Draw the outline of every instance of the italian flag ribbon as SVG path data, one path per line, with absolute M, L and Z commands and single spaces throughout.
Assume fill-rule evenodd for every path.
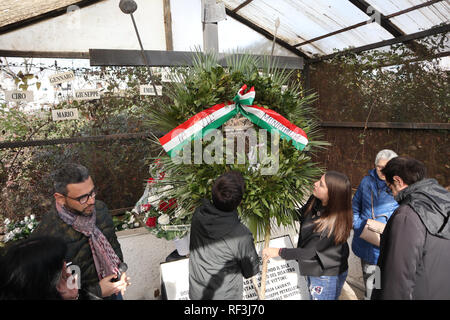
M 172 156 L 187 143 L 195 139 L 201 138 L 211 129 L 216 129 L 235 116 L 239 113 L 243 115 L 256 125 L 271 132 L 278 132 L 281 138 L 292 142 L 293 146 L 299 150 L 303 150 L 308 142 L 307 136 L 304 131 L 273 110 L 260 107 L 252 104 L 255 98 L 255 91 L 253 86 L 246 93 L 247 85 L 243 85 L 240 89 L 232 102 L 218 104 L 206 109 L 195 115 L 182 124 L 178 126 L 162 137 L 159 140 L 165 151 Z

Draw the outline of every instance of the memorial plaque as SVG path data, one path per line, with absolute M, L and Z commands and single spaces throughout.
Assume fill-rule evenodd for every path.
M 268 266 L 265 300 L 309 300 L 309 295 L 304 277 L 300 276 L 298 264 L 295 260 L 284 260 L 279 257 L 270 259 Z M 179 260 L 160 264 L 161 276 L 161 283 L 165 291 L 168 300 L 189 300 L 189 258 Z M 244 279 L 243 300 L 254 300 L 258 299 L 252 280 L 250 279 Z M 290 237 L 287 235 L 282 237 L 277 238 L 270 240 L 270 247 L 289 248 L 293 247 Z M 261 242 L 257 244 L 257 251 L 259 255 L 264 244 Z M 261 276 L 261 271 L 257 276 L 256 283 L 260 284 Z M 260 271 L 262 268 L 262 259 L 260 262 Z
M 31 102 L 34 100 L 33 91 L 26 91 L 15 90 L 11 91 L 5 91 L 5 100 L 9 102 Z
M 75 108 L 71 108 L 73 109 L 62 109 L 52 110 L 52 115 L 53 121 L 68 120 L 75 120 L 79 118 L 78 110 Z
M 50 84 L 55 85 L 62 83 L 71 81 L 75 79 L 75 76 L 72 70 L 68 72 L 60 73 L 49 76 L 49 80 Z
M 294 300 L 309 299 L 309 296 L 304 294 L 308 290 L 300 290 L 300 288 L 305 289 L 305 282 L 304 277 L 300 276 L 298 263 L 294 260 L 285 260 L 279 257 L 269 259 L 267 270 L 265 300 Z M 254 300 L 258 299 L 257 294 L 255 290 L 251 279 L 244 279 L 244 285 L 243 300 Z M 292 241 L 288 235 L 270 240 L 269 247 L 278 248 L 293 248 Z M 261 242 L 256 245 L 257 252 L 260 253 L 265 244 Z M 260 284 L 261 278 L 261 271 L 256 278 L 256 283 Z M 262 269 L 262 261 L 261 263 L 260 269 Z
M 153 95 L 154 97 L 155 93 L 154 90 L 153 85 L 140 85 L 140 95 Z M 156 86 L 157 93 L 158 95 L 162 95 L 162 86 Z
M 76 90 L 75 93 L 74 99 L 79 101 L 84 100 L 89 100 L 100 99 L 100 94 L 99 90 L 95 89 L 85 89 L 83 90 Z

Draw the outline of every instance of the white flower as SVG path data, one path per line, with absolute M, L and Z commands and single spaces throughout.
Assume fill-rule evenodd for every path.
M 32 223 L 30 223 L 27 225 L 28 229 L 32 230 L 34 226 Z
M 27 215 L 24 219 L 24 221 L 25 223 L 29 221 L 29 217 Z
M 170 221 L 170 216 L 166 214 L 164 214 L 160 216 L 157 221 L 158 221 L 159 224 L 164 225 L 168 224 Z
M 183 212 L 182 211 L 181 207 L 177 207 L 175 210 L 175 215 L 173 215 L 177 218 L 179 218 Z
M 15 228 L 12 232 L 15 234 L 17 234 L 21 232 L 21 229 L 17 227 L 18 228 Z
M 30 217 L 31 220 L 35 220 L 35 216 L 33 213 Z
M 130 218 L 128 223 L 130 224 L 134 223 L 135 219 L 136 218 L 132 215 Z
M 9 225 L 11 223 L 10 219 L 6 218 L 4 221 L 5 226 L 6 225 Z
M 134 225 L 135 228 L 139 227 L 139 223 L 137 222 L 135 222 Z
M 127 227 L 127 224 L 123 224 L 122 227 L 122 229 L 127 229 L 128 225 Z
M 4 242 L 8 242 L 9 241 L 14 237 L 14 233 L 12 232 L 8 232 L 10 233 L 7 233 L 4 239 Z

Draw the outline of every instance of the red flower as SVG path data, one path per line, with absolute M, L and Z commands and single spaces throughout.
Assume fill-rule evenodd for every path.
M 146 222 L 146 225 L 151 228 L 155 227 L 156 225 L 157 217 L 149 217 Z
M 165 172 L 164 171 L 160 173 L 159 174 L 159 180 L 163 180 L 165 176 Z
M 174 208 L 178 207 L 177 206 L 177 202 L 175 198 L 171 198 L 170 200 L 169 198 L 169 204 L 168 202 L 169 208 L 169 209 Z
M 150 184 L 154 182 L 154 179 L 153 178 L 149 178 L 147 182 Z
M 151 208 L 151 204 L 143 204 L 142 207 L 145 211 L 149 211 Z
M 162 212 L 166 212 L 169 208 L 169 204 L 167 202 L 163 201 L 162 200 L 159 204 L 159 210 L 164 211 Z

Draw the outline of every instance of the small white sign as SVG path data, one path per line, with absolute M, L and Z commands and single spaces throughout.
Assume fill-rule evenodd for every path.
M 171 72 L 169 68 L 162 68 L 161 71 L 161 81 L 164 82 L 170 82 L 174 81 L 172 79 L 173 77 Z
M 16 90 L 12 91 L 5 91 L 5 100 L 11 102 L 21 102 L 23 101 L 28 102 L 32 102 L 34 99 L 33 92 L 31 91 L 23 91 Z
M 49 78 L 50 84 L 55 85 L 65 82 L 67 82 L 71 81 L 75 79 L 75 75 L 74 75 L 73 71 L 67 71 L 69 72 L 60 73 L 49 76 Z
M 154 90 L 153 85 L 140 85 L 140 95 L 155 95 L 155 94 Z M 158 95 L 162 95 L 162 86 L 156 86 L 157 94 Z
M 309 295 L 306 280 L 300 276 L 299 267 L 297 261 L 293 260 L 284 260 L 279 257 L 269 260 L 266 284 L 266 289 L 265 300 L 309 300 Z M 164 286 L 168 300 L 189 300 L 189 258 L 166 263 L 161 263 L 160 267 L 161 271 L 161 281 Z M 252 280 L 251 279 L 244 279 L 243 285 L 243 300 L 254 300 L 258 299 Z M 282 237 L 277 238 L 270 240 L 270 247 L 283 248 L 293 248 L 291 238 L 287 235 Z M 259 242 L 256 247 L 258 253 L 262 252 L 263 242 Z M 256 281 L 260 286 L 261 276 L 261 270 L 256 277 Z M 262 261 L 260 261 L 260 271 L 262 268 Z
M 179 83 L 183 81 L 182 80 L 181 75 L 174 72 L 173 73 L 169 67 L 165 67 L 161 69 L 161 81 L 164 82 L 175 82 Z
M 74 108 L 70 109 L 62 109 L 52 110 L 52 115 L 53 121 L 68 120 L 75 120 L 79 119 L 78 109 Z
M 100 94 L 99 90 L 95 89 L 86 89 L 82 90 L 76 90 L 75 93 L 74 99 L 77 100 L 89 100 L 100 99 Z

